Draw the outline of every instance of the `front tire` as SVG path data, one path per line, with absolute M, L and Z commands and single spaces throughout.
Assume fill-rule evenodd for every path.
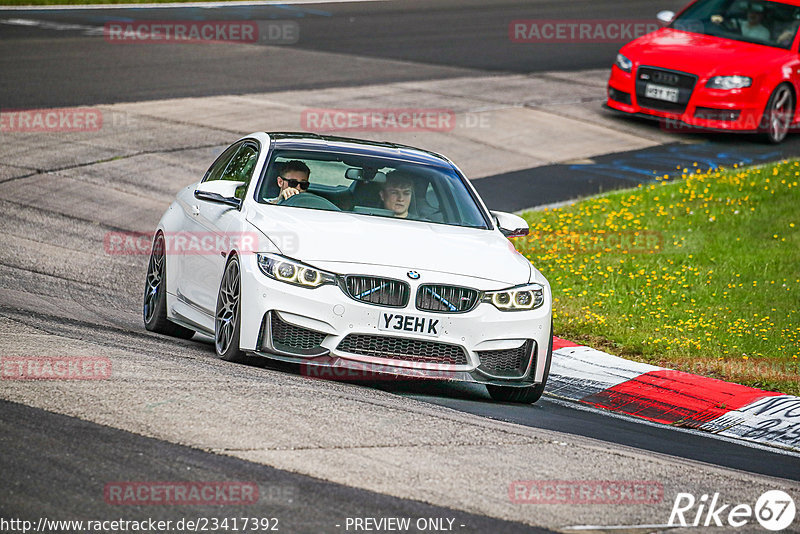
M 241 294 L 240 267 L 238 258 L 234 254 L 227 263 L 220 285 L 215 315 L 215 348 L 217 356 L 221 359 L 233 362 L 245 362 L 245 355 L 240 349 L 240 309 Z
M 143 318 L 146 329 L 157 333 L 189 340 L 196 332 L 169 321 L 166 312 L 166 269 L 165 244 L 163 235 L 159 232 L 155 238 L 148 266 L 147 277 L 145 285 L 143 305 Z
M 514 387 L 487 385 L 487 389 L 491 398 L 496 401 L 503 402 L 509 402 L 525 404 L 532 404 L 538 401 L 543 395 L 550 370 L 552 360 L 553 344 L 553 329 L 551 324 L 551 333 L 549 345 L 546 358 L 546 364 L 543 378 L 541 383 L 528 387 Z
M 773 92 L 768 102 L 762 118 L 762 128 L 764 132 L 765 139 L 770 143 L 775 144 L 781 143 L 786 137 L 789 131 L 794 115 L 795 103 L 795 99 L 791 89 L 788 84 L 780 84 Z

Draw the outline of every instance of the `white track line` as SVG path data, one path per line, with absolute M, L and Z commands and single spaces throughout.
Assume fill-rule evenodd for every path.
M 586 530 L 590 531 L 595 530 L 618 530 L 641 529 L 653 529 L 676 528 L 680 525 L 658 524 L 645 524 L 641 525 L 616 525 L 606 526 L 584 525 L 562 527 L 566 530 L 570 530 L 581 531 Z
M 60 31 L 82 31 L 87 35 L 98 35 L 102 36 L 104 28 L 101 26 L 92 26 L 67 23 L 61 23 L 50 21 L 29 19 L 17 18 L 10 18 L 8 19 L 0 19 L 0 24 L 19 26 L 37 27 L 39 28 Z

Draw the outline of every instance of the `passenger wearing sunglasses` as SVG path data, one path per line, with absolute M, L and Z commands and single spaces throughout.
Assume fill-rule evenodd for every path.
M 270 203 L 274 204 L 287 199 L 297 194 L 308 190 L 309 184 L 310 169 L 304 162 L 297 160 L 293 160 L 284 164 L 277 179 L 277 183 L 280 189 L 279 195 L 272 199 L 266 200 Z

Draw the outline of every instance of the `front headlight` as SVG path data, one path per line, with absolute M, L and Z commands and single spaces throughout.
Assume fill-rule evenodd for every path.
M 541 306 L 544 302 L 544 287 L 539 284 L 531 284 L 499 291 L 485 291 L 482 302 L 490 303 L 498 309 L 502 311 L 519 311 L 532 310 Z
M 626 72 L 631 72 L 633 64 L 632 61 L 623 55 L 618 53 L 616 57 L 615 64 L 617 67 Z
M 710 78 L 706 85 L 707 88 L 720 89 L 727 90 L 744 88 L 751 86 L 752 80 L 750 77 L 735 75 L 733 76 L 717 76 Z
M 273 279 L 283 282 L 303 287 L 311 288 L 315 288 L 325 284 L 336 284 L 336 276 L 296 261 L 275 254 L 261 253 L 257 253 L 257 259 L 260 270 L 267 276 Z

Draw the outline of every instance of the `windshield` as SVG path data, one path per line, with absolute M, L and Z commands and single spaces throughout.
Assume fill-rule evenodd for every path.
M 689 32 L 710 35 L 786 49 L 790 47 L 800 24 L 800 7 L 768 1 L 726 0 L 700 0 L 680 14 L 671 25 L 672 28 Z
M 347 212 L 367 216 L 412 220 L 467 227 L 488 228 L 487 221 L 473 196 L 456 170 L 450 166 L 437 166 L 392 159 L 344 153 L 300 150 L 275 150 L 272 155 L 256 194 L 256 201 L 287 208 L 296 207 Z M 306 191 L 299 182 L 307 177 L 309 184 Z M 282 189 L 294 189 L 293 194 L 282 193 Z

